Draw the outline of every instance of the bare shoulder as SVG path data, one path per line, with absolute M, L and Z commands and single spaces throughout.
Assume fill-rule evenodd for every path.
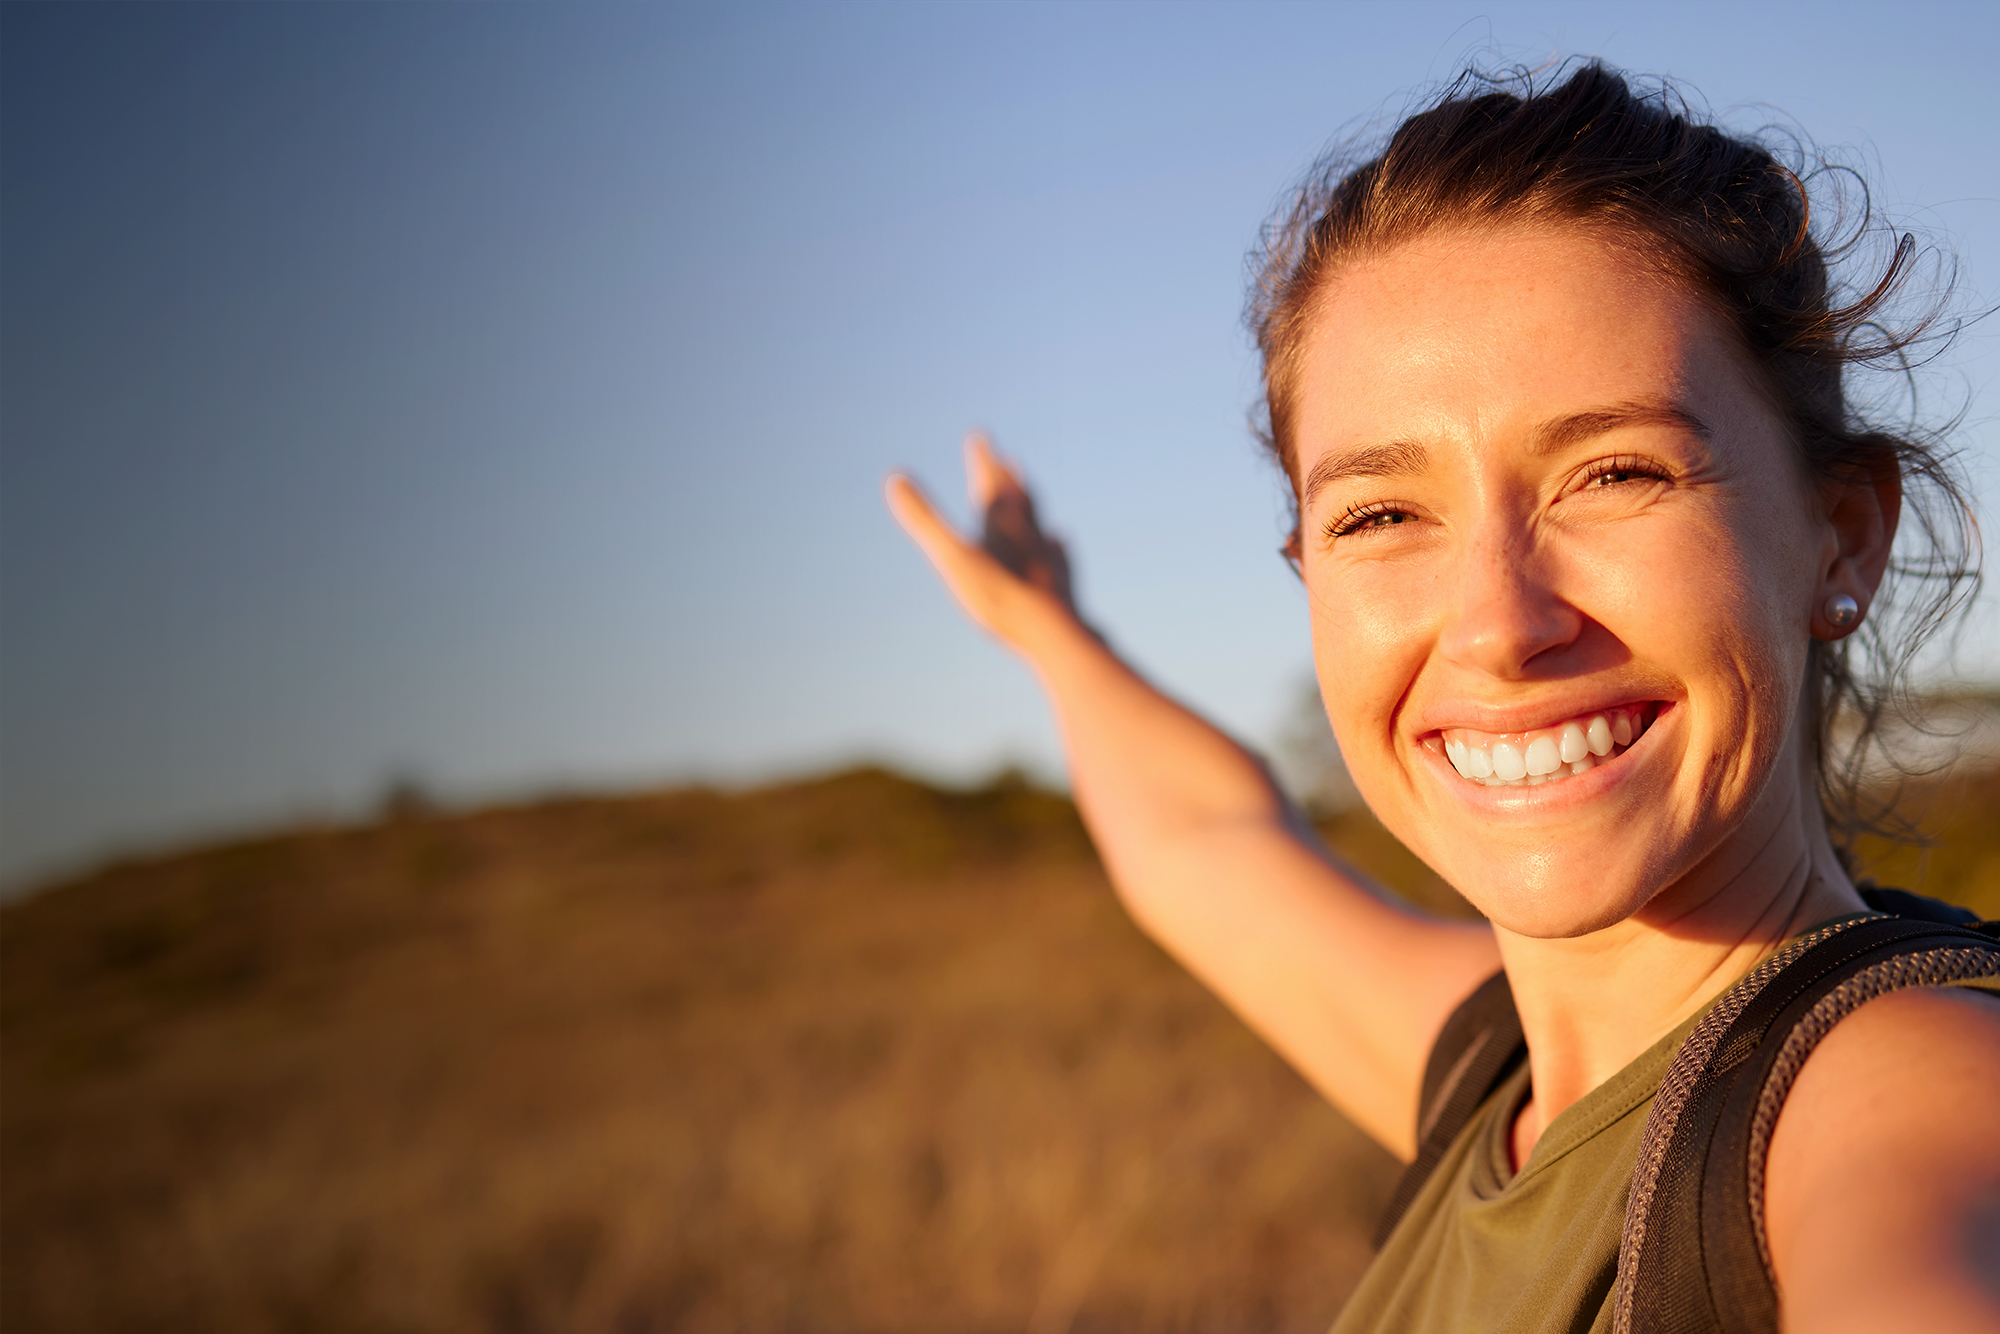
M 1804 1334 L 1848 1330 L 2000 1331 L 2000 997 L 1961 988 L 1912 988 L 1870 1001 L 1835 1027 L 1807 1060 L 1773 1131 L 1766 1171 L 1765 1219 L 1786 1330 Z

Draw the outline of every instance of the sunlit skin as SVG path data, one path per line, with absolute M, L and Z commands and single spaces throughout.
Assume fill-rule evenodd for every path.
M 1397 906 L 1315 845 L 1252 756 L 1141 679 L 1080 621 L 1067 599 L 1066 562 L 1038 534 L 985 550 L 955 534 L 907 479 L 891 479 L 889 504 L 969 614 L 1028 660 L 1048 690 L 1067 744 L 1076 796 L 1120 895 L 1138 920 L 1365 1129 L 1407 1159 L 1423 1057 L 1455 1003 L 1504 960 L 1530 1047 L 1531 1094 L 1513 1124 L 1518 1164 L 1554 1118 L 1696 1012 L 1789 936 L 1864 906 L 1832 850 L 1815 790 L 1801 701 L 1811 642 L 1847 632 L 1824 618 L 1834 593 L 1868 607 L 1885 570 L 1900 500 L 1893 476 L 1828 485 L 1810 478 L 1727 323 L 1637 250 L 1574 228 L 1523 227 L 1424 236 L 1347 265 L 1321 292 L 1300 352 L 1293 424 L 1302 518 L 1300 552 L 1323 699 L 1357 784 L 1383 822 L 1490 917 L 1491 926 L 1436 922 Z M 1919 990 L 1870 1003 L 1811 1056 L 1771 1138 L 1765 1216 L 1788 1330 L 1879 1328 L 2000 1329 L 2000 1287 L 1981 1258 L 2000 1253 L 2000 1140 L 1972 1109 L 2000 1106 L 2000 1003 Z M 1444 756 L 1443 731 L 1528 732 L 1619 706 L 1642 706 L 1655 721 L 1626 749 L 1555 783 L 1495 788 L 1462 777 Z M 1018 477 L 975 437 L 967 454 L 977 506 L 1032 522 Z
M 1832 853 L 1801 751 L 1809 741 L 1796 720 L 1816 612 L 1836 590 L 1866 602 L 1883 570 L 1895 499 L 1861 487 L 1823 496 L 1809 481 L 1721 319 L 1633 251 L 1576 233 L 1519 230 L 1427 237 L 1345 271 L 1323 294 L 1300 365 L 1295 438 L 1303 493 L 1301 568 L 1311 600 L 1317 668 L 1333 725 L 1358 786 L 1385 824 L 1491 918 L 1529 1028 L 1569 1028 L 1584 993 L 1639 974 L 1670 1004 L 1640 1007 L 1621 1031 L 1535 1042 L 1537 1092 L 1516 1140 L 1524 1152 L 1552 1116 L 1625 1063 L 1648 1025 L 1661 1036 L 1783 936 L 1863 906 Z M 1615 705 L 1653 704 L 1658 719 L 1627 753 L 1563 782 L 1524 788 L 1483 787 L 1457 775 L 1436 743 L 1442 728 L 1521 732 Z
M 1302 571 L 1311 600 L 1317 669 L 1342 751 L 1371 807 L 1412 848 L 1504 929 L 1533 937 L 1578 936 L 1640 915 L 1630 929 L 1675 926 L 1754 866 L 1767 879 L 1774 854 L 1794 878 L 1817 869 L 1839 897 L 1826 912 L 1859 911 L 1817 822 L 1803 820 L 1801 738 L 1794 722 L 1816 610 L 1834 586 L 1866 599 L 1880 562 L 1844 569 L 1839 541 L 1724 326 L 1696 297 L 1648 272 L 1628 250 L 1539 232 L 1427 238 L 1349 270 L 1324 294 L 1297 386 L 1296 442 L 1302 471 L 1316 486 L 1302 513 Z M 1436 743 L 1441 728 L 1520 732 L 1614 705 L 1657 701 L 1660 717 L 1629 753 L 1563 782 L 1528 788 L 1482 787 L 1457 775 Z M 1365 475 L 1329 475 L 1345 455 Z

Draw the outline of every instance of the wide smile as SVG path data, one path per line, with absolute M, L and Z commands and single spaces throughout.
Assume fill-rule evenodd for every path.
M 1650 728 L 1662 707 L 1657 700 L 1597 710 L 1524 732 L 1488 733 L 1466 728 L 1447 728 L 1431 735 L 1428 748 L 1440 750 L 1461 779 L 1487 787 L 1520 787 L 1562 782 L 1618 758 Z

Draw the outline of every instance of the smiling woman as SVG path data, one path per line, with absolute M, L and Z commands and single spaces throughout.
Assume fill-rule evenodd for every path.
M 1293 486 L 1299 521 L 1286 547 L 1309 593 L 1316 666 L 1328 714 L 1358 788 L 1382 822 L 1487 916 L 1484 926 L 1431 921 L 1392 901 L 1314 844 L 1254 758 L 1139 679 L 1074 614 L 1062 550 L 1040 533 L 1019 478 L 975 438 L 967 454 L 987 539 L 961 540 L 906 479 L 891 480 L 890 505 L 974 618 L 1031 662 L 1056 705 L 1084 814 L 1129 910 L 1355 1120 L 1414 1166 L 1341 1330 L 2000 1329 L 2000 1144 L 1989 1111 L 2000 1097 L 2000 949 L 1942 904 L 1857 888 L 1842 849 L 1860 820 L 1834 724 L 1861 740 L 1926 627 L 1950 610 L 1969 571 L 1966 508 L 1937 451 L 1869 427 L 1849 406 L 1844 369 L 1909 346 L 1879 332 L 1883 307 L 1911 266 L 1908 239 L 1854 301 L 1838 304 L 1802 174 L 1593 63 L 1549 88 L 1470 77 L 1395 132 L 1379 155 L 1317 171 L 1269 240 L 1251 315 L 1265 363 L 1270 446 Z M 1929 548 L 1891 565 L 1904 513 Z
M 1312 599 L 1318 676 L 1341 687 L 1335 729 L 1359 785 L 1396 833 L 1499 925 L 1524 938 L 1578 938 L 1645 912 L 1679 917 L 1712 899 L 1709 866 L 1737 864 L 1740 849 L 1770 849 L 1779 823 L 1799 823 L 1809 731 L 1793 726 L 1798 694 L 1767 683 L 1805 680 L 1814 607 L 1839 592 L 1866 597 L 1882 575 L 1894 526 L 1895 495 L 1860 481 L 1819 505 L 1799 479 L 1784 426 L 1711 307 L 1626 248 L 1584 233 L 1526 226 L 1421 237 L 1340 272 L 1300 353 L 1290 430 L 1304 457 L 1343 453 L 1359 441 L 1406 436 L 1425 441 L 1397 470 L 1331 480 L 1302 507 L 1301 569 Z M 1558 768 L 1561 734 L 1573 727 L 1584 742 L 1600 722 L 1614 749 L 1575 772 Z M 1839 870 L 1823 829 L 1785 851 L 1827 863 L 1801 892 L 1831 894 Z M 1812 922 L 1861 904 L 1830 897 L 1799 909 Z M 1446 751 L 1464 745 L 1475 782 L 1457 781 Z M 1477 781 L 1477 751 L 1489 752 L 1492 777 Z M 1592 856 L 1542 856 L 1551 842 Z

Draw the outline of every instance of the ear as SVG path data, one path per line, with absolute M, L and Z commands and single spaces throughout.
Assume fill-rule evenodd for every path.
M 1850 635 L 1866 616 L 1887 569 L 1900 516 L 1902 493 L 1900 469 L 1893 456 L 1853 481 L 1825 483 L 1820 491 L 1826 530 L 1822 568 L 1811 620 L 1811 633 L 1819 640 L 1834 641 Z M 1835 625 L 1826 614 L 1828 600 L 1841 593 L 1854 599 L 1862 615 L 1846 626 Z

